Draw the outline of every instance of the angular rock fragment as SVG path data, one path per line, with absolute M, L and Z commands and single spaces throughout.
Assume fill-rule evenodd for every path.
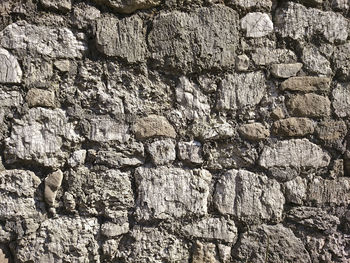
M 75 167 L 81 165 L 85 162 L 86 154 L 86 150 L 76 150 L 78 151 L 74 151 L 71 156 L 68 160 L 68 164 L 72 167 Z
M 267 66 L 272 64 L 285 63 L 294 63 L 297 61 L 297 57 L 295 53 L 293 51 L 286 49 L 270 49 L 265 47 L 263 48 L 257 48 L 252 54 L 252 59 L 255 64 L 259 66 Z
M 245 55 L 241 55 L 237 56 L 236 61 L 236 69 L 239 71 L 247 71 L 249 67 L 249 60 L 248 56 L 244 54 Z
M 116 120 L 111 118 L 107 116 L 99 116 L 90 120 L 90 131 L 88 137 L 90 140 L 99 142 L 118 141 L 124 143 L 130 138 L 129 129 L 128 125 L 121 120 Z
M 249 13 L 241 19 L 241 28 L 246 31 L 246 36 L 255 38 L 257 37 L 261 37 L 265 36 L 269 34 L 273 31 L 273 24 L 268 14 L 263 13 L 259 12 L 255 12 L 253 13 Z
M 337 144 L 338 141 L 340 145 L 347 133 L 347 127 L 344 121 L 340 120 L 341 121 L 331 120 L 327 120 L 325 121 L 320 122 L 316 128 L 316 134 L 320 139 L 324 141 L 326 145 L 331 146 Z
M 63 0 L 59 1 L 53 0 L 40 0 L 40 2 L 44 7 L 60 11 L 65 12 L 67 12 L 71 10 L 72 4 L 71 5 L 71 0 Z
M 311 263 L 310 257 L 301 240 L 295 236 L 293 232 L 289 229 L 280 224 L 275 225 L 263 225 L 255 227 L 242 235 L 242 237 L 236 246 L 232 254 L 234 258 L 243 262 L 265 263 L 267 258 L 269 262 L 298 262 Z
M 332 58 L 334 63 L 334 68 L 337 75 L 338 76 L 339 76 L 341 80 L 348 81 L 350 80 L 350 42 L 345 43 L 345 44 L 337 46 L 334 51 Z
M 33 162 L 46 166 L 56 168 L 62 165 L 68 156 L 68 154 L 62 150 L 63 142 L 68 143 L 80 142 L 81 138 L 75 133 L 73 123 L 69 122 L 64 112 L 60 109 L 50 110 L 52 109 L 36 108 L 32 108 L 20 119 L 14 121 L 11 132 L 11 136 L 6 139 L 5 157 L 6 163 L 12 163 L 21 160 Z
M 31 55 L 35 56 L 40 55 L 44 55 L 53 58 L 81 58 L 86 49 L 86 45 L 75 37 L 72 31 L 67 28 L 54 28 L 43 26 L 37 26 L 24 21 L 20 21 L 7 26 L 0 34 L 0 45 L 7 49 L 12 50 L 17 54 L 25 56 Z
M 117 223 L 107 222 L 103 224 L 102 223 L 101 230 L 102 235 L 103 235 L 109 238 L 113 238 L 119 236 L 123 234 L 126 234 L 129 230 L 129 224 L 128 222 L 124 222 L 119 224 Z
M 187 235 L 192 237 L 213 240 L 218 240 L 223 241 L 229 243 L 234 243 L 237 238 L 238 233 L 235 225 L 233 221 L 229 220 L 225 220 L 224 218 L 206 218 L 197 222 L 183 226 L 183 230 Z
M 63 174 L 61 170 L 58 170 L 48 175 L 45 179 L 45 190 L 44 194 L 45 200 L 50 206 L 55 206 L 55 200 L 57 193 L 58 190 L 61 185 L 63 178 Z
M 20 262 L 53 262 L 57 261 L 62 262 L 99 262 L 99 245 L 97 239 L 100 228 L 97 218 L 90 218 L 78 217 L 74 218 L 65 216 L 59 216 L 61 217 L 48 219 L 41 223 L 40 227 L 36 233 L 36 236 L 27 236 L 19 240 L 15 250 L 16 259 Z
M 20 83 L 22 78 L 22 71 L 20 66 L 15 56 L 11 55 L 6 49 L 0 48 L 0 83 Z
M 272 5 L 272 1 L 270 0 L 230 0 L 228 3 L 232 5 L 236 6 L 240 8 L 248 10 L 252 9 L 256 10 L 257 9 L 263 9 L 268 11 L 271 9 Z
M 196 242 L 194 246 L 194 249 L 191 263 L 218 263 L 221 261 L 219 261 L 217 253 L 215 244 L 209 243 L 204 243 L 197 241 Z
M 176 155 L 175 144 L 173 140 L 169 139 L 163 139 L 165 140 L 160 140 L 150 143 L 147 148 L 152 160 L 153 164 L 158 165 L 163 165 L 171 162 L 175 160 L 176 159 Z
M 234 126 L 224 120 L 217 120 L 213 119 L 215 120 L 209 120 L 209 122 L 203 121 L 203 120 L 196 122 L 192 125 L 191 130 L 194 136 L 198 138 L 200 138 L 205 141 L 208 140 L 226 139 L 234 137 L 236 133 Z
M 266 90 L 265 77 L 263 73 L 259 71 L 260 72 L 255 72 L 243 74 L 232 74 L 228 75 L 222 80 L 218 91 L 218 95 L 217 108 L 220 110 L 236 110 L 245 107 L 249 107 L 256 106 L 261 100 L 265 94 Z
M 290 97 L 286 104 L 289 110 L 291 115 L 302 117 L 313 117 L 317 118 L 326 117 L 330 116 L 331 112 L 331 103 L 328 97 L 317 95 L 318 94 L 309 93 L 304 95 L 294 95 Z
M 143 150 L 144 152 L 143 145 L 142 147 L 141 145 L 139 150 L 142 152 L 136 151 L 134 149 L 129 153 L 110 151 L 98 151 L 96 155 L 96 158 L 95 163 L 105 165 L 112 168 L 121 168 L 133 166 L 138 166 L 143 164 L 145 160 Z
M 144 61 L 146 54 L 146 47 L 145 30 L 143 26 L 143 21 L 136 15 L 119 20 L 119 19 L 112 17 L 105 17 L 97 20 L 96 25 L 96 44 L 98 50 L 108 56 L 117 56 L 127 60 L 127 61 L 132 63 L 135 62 Z
M 307 180 L 302 178 L 298 176 L 292 180 L 289 181 L 284 184 L 285 188 L 285 193 L 286 201 L 292 203 L 300 205 L 302 205 L 304 200 L 305 200 L 307 191 Z
M 140 167 L 135 170 L 135 176 L 137 188 L 136 213 L 138 218 L 143 220 L 158 219 L 167 219 L 187 217 L 195 215 L 203 215 L 207 214 L 207 199 L 209 195 L 209 186 L 211 179 L 211 174 L 205 170 L 185 170 L 178 168 L 170 168 L 162 166 L 158 168 L 148 168 Z
M 42 59 L 39 57 L 31 58 L 26 56 L 22 62 L 23 66 L 23 70 L 24 74 L 23 79 L 24 84 L 29 86 L 30 87 L 43 87 L 47 89 L 46 87 L 51 85 L 50 80 L 54 74 L 53 69 L 52 63 L 50 61 L 46 61 Z
M 290 140 L 280 141 L 275 144 L 271 146 L 265 146 L 260 156 L 259 163 L 263 168 L 280 167 L 308 168 L 319 168 L 328 166 L 330 161 L 330 156 L 326 153 L 317 145 L 312 143 L 306 139 L 292 139 Z
M 240 126 L 238 130 L 241 135 L 246 139 L 255 141 L 264 139 L 270 136 L 270 132 L 269 131 L 263 124 L 259 123 L 250 123 L 248 124 L 244 124 Z
M 313 121 L 307 118 L 300 118 L 292 117 L 290 118 L 284 119 L 276 121 L 273 124 L 273 131 L 276 135 L 283 136 L 287 136 L 291 137 L 298 136 L 305 136 L 305 135 L 314 133 L 314 125 Z
M 345 117 L 350 116 L 350 84 L 337 84 L 336 88 L 332 91 L 333 99 L 332 104 L 335 112 L 338 116 L 339 117 Z
M 128 1 L 122 0 L 92 0 L 96 3 L 106 5 L 111 8 L 118 12 L 126 14 L 130 14 L 136 11 L 136 10 L 152 8 L 160 4 L 162 2 L 159 0 L 132 0 Z
M 303 50 L 303 54 L 301 60 L 302 58 L 304 68 L 309 71 L 309 72 L 314 73 L 321 75 L 330 76 L 332 75 L 332 72 L 331 65 L 327 58 L 326 58 L 320 53 L 316 47 L 305 47 Z
M 152 29 L 148 37 L 149 47 L 151 53 L 151 57 L 157 61 L 161 66 L 172 69 L 180 70 L 183 72 L 189 72 L 201 70 L 207 70 L 215 68 L 226 68 L 234 65 L 235 53 L 236 47 L 238 43 L 238 16 L 236 12 L 230 8 L 220 5 L 216 5 L 209 7 L 202 7 L 194 10 L 190 13 L 185 13 L 177 11 L 173 11 L 169 13 L 163 13 L 156 17 L 153 23 Z
M 273 64 L 271 67 L 271 72 L 275 77 L 280 78 L 287 78 L 291 77 L 296 76 L 298 72 L 299 72 L 303 65 L 302 63 L 290 63 L 288 64 Z
M 28 91 L 26 98 L 29 107 L 35 107 L 39 106 L 44 107 L 55 107 L 55 96 L 54 92 L 49 90 L 45 90 L 34 88 L 33 88 Z
M 176 133 L 173 127 L 164 116 L 153 115 L 149 115 L 149 116 L 142 118 L 138 119 L 135 124 L 133 128 L 136 138 L 141 140 L 153 137 L 157 137 L 162 136 L 171 138 L 175 138 L 176 137 Z
M 331 79 L 326 77 L 320 77 L 304 76 L 302 77 L 292 77 L 288 79 L 281 83 L 281 89 L 284 90 L 296 91 L 309 92 L 325 92 L 329 91 Z
M 179 159 L 183 160 L 183 161 L 195 164 L 199 164 L 203 163 L 202 151 L 201 147 L 201 143 L 197 141 L 192 141 L 188 142 L 179 142 L 178 145 L 178 151 Z
M 0 106 L 1 108 L 10 107 L 18 107 L 22 105 L 23 104 L 23 100 L 22 96 L 20 92 L 15 90 L 11 90 L 7 91 L 7 90 L 0 89 Z
M 80 29 L 82 29 L 88 27 L 95 20 L 101 16 L 101 14 L 100 10 L 93 6 L 88 5 L 84 3 L 79 4 L 81 5 L 78 4 L 74 6 L 72 18 L 72 22 Z
M 227 214 L 235 216 L 239 219 L 247 223 L 257 223 L 263 221 L 270 221 L 277 222 L 281 220 L 285 199 L 281 191 L 280 186 L 277 181 L 269 179 L 265 176 L 261 176 L 245 170 L 238 170 L 232 169 L 225 173 L 216 185 L 214 197 L 214 204 L 221 214 Z
M 332 12 L 326 12 L 311 8 L 307 8 L 302 5 L 288 1 L 286 7 L 277 10 L 275 22 L 275 28 L 277 32 L 281 34 L 282 37 L 289 37 L 296 40 L 310 39 L 320 33 L 328 42 L 332 43 L 345 41 L 349 35 L 347 30 L 349 22 L 340 14 Z

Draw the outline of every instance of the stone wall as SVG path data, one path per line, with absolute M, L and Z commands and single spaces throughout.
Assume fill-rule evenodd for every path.
M 31 263 L 146 262 L 241 263 L 350 262 L 350 93 L 350 0 L 305 0 L 293 1 L 261 0 L 89 0 L 0 0 L 0 262 Z

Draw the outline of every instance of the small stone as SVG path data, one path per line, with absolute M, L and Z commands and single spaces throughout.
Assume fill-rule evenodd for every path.
M 333 99 L 332 104 L 335 111 L 338 117 L 346 117 L 350 116 L 350 84 L 337 84 L 336 88 L 332 91 Z
M 347 133 L 347 127 L 344 121 L 340 120 L 341 121 L 331 120 L 327 120 L 319 123 L 316 129 L 316 135 L 322 140 L 326 141 L 330 141 L 343 140 Z
M 215 244 L 209 243 L 204 243 L 197 241 L 196 242 L 194 247 L 194 251 L 192 257 L 192 263 L 218 263 L 220 262 L 218 259 L 217 255 L 216 248 Z
M 149 116 L 142 118 L 138 119 L 135 124 L 133 128 L 135 133 L 136 138 L 140 140 L 149 138 L 153 137 L 157 137 L 161 136 L 165 137 L 174 138 L 176 137 L 176 133 L 173 127 L 164 116 L 154 115 L 149 115 Z
M 149 144 L 147 149 L 151 157 L 151 159 L 154 165 L 163 165 L 171 162 L 175 160 L 176 158 L 175 144 L 173 140 L 171 139 L 163 139 L 165 140 L 160 140 L 153 142 Z
M 308 134 L 312 134 L 314 131 L 314 124 L 312 120 L 305 118 L 300 118 L 293 117 L 285 119 L 284 119 L 277 121 L 273 123 L 273 131 L 276 135 L 283 136 L 287 136 L 291 137 L 298 136 L 304 136 Z
M 330 100 L 326 97 L 311 93 L 303 95 L 296 95 L 292 96 L 287 102 L 287 107 L 289 110 L 291 115 L 303 117 L 314 117 L 319 118 L 326 117 L 330 116 L 331 112 L 331 105 Z
M 246 36 L 255 38 L 257 37 L 261 37 L 265 36 L 269 34 L 273 31 L 273 24 L 268 14 L 263 13 L 259 12 L 255 12 L 253 13 L 249 13 L 244 17 L 241 20 L 241 26 L 246 32 Z
M 338 160 L 334 160 L 333 165 L 330 171 L 330 175 L 329 173 L 330 178 L 335 179 L 339 178 L 344 176 L 344 160 L 342 159 L 336 159 Z
M 231 257 L 231 246 L 222 244 L 217 244 L 219 254 L 220 260 L 221 258 L 222 263 L 228 263 L 232 261 L 230 261 Z
M 33 88 L 28 91 L 26 98 L 29 107 L 39 107 L 37 106 L 45 107 L 49 107 L 54 108 L 55 106 L 55 96 L 54 92 L 49 90 L 45 90 L 34 88 Z
M 270 0 L 232 0 L 228 2 L 230 4 L 238 7 L 243 9 L 250 10 L 263 9 L 268 11 L 271 9 L 272 5 L 272 1 Z
M 55 201 L 56 195 L 58 190 L 61 185 L 63 178 L 63 174 L 61 170 L 58 170 L 48 175 L 45 180 L 45 191 L 44 195 L 45 197 L 45 201 L 51 206 L 55 206 Z
M 296 76 L 298 72 L 299 72 L 303 65 L 302 63 L 291 63 L 289 64 L 273 64 L 271 67 L 271 72 L 275 77 L 280 78 L 287 78 L 291 77 Z
M 249 67 L 249 60 L 248 56 L 244 54 L 245 55 L 241 55 L 237 56 L 236 61 L 236 69 L 239 71 L 247 71 Z
M 108 238 L 113 238 L 119 236 L 128 232 L 129 230 L 129 223 L 127 222 L 121 223 L 119 224 L 111 222 L 106 222 L 101 225 L 101 233 Z
M 127 142 L 130 137 L 129 130 L 129 126 L 121 120 L 112 119 L 111 117 L 107 116 L 99 116 L 90 120 L 90 130 L 87 136 L 91 141 L 104 142 L 112 141 Z
M 72 6 L 71 4 L 71 0 L 62 0 L 58 1 L 54 0 L 40 0 L 41 3 L 44 7 L 60 11 L 65 12 L 66 12 L 70 11 Z
M 93 6 L 87 4 L 83 2 L 80 3 L 75 5 L 73 10 L 72 21 L 76 27 L 77 26 L 80 29 L 86 28 L 92 24 L 92 22 L 101 16 L 101 14 L 100 10 Z
M 336 46 L 332 57 L 333 63 L 334 68 L 336 73 L 336 77 L 339 77 L 339 79 L 346 82 L 350 80 L 350 42 L 344 43 L 346 44 Z M 348 2 L 349 4 L 350 6 L 350 2 Z
M 281 83 L 281 89 L 284 90 L 296 91 L 311 92 L 325 92 L 329 91 L 331 79 L 326 77 L 325 77 L 324 77 L 302 76 L 304 77 L 292 77 L 285 81 Z
M 86 154 L 86 150 L 76 150 L 78 151 L 74 151 L 71 156 L 68 160 L 68 164 L 72 167 L 76 167 L 83 164 L 85 162 Z
M 203 163 L 201 144 L 201 143 L 197 141 L 192 141 L 188 142 L 179 142 L 178 145 L 178 149 L 179 159 L 183 160 L 183 161 L 195 164 L 199 164 Z
M 54 65 L 59 71 L 64 72 L 68 72 L 70 68 L 70 61 L 68 60 L 58 60 L 54 62 Z
M 20 66 L 16 58 L 7 51 L 6 49 L 0 48 L 0 83 L 20 83 L 22 78 L 22 71 Z
M 272 118 L 277 119 L 283 119 L 285 116 L 283 109 L 281 107 L 277 107 L 273 109 L 271 113 Z
M 305 200 L 307 188 L 307 180 L 298 176 L 292 180 L 289 181 L 284 184 L 285 188 L 285 193 L 286 201 L 292 203 L 300 205 L 302 205 L 304 200 Z
M 270 136 L 269 128 L 268 130 L 263 124 L 259 123 L 250 123 L 248 124 L 244 124 L 240 126 L 238 130 L 242 137 L 243 137 L 249 140 L 255 141 L 264 139 Z
M 144 9 L 148 9 L 157 6 L 161 4 L 161 0 L 132 0 L 128 1 L 118 0 L 92 0 L 98 4 L 106 5 L 116 11 L 125 14 L 130 14 L 136 11 L 137 10 Z
M 254 53 L 252 53 L 252 59 L 255 64 L 259 66 L 267 66 L 272 64 L 285 63 L 294 63 L 297 61 L 297 57 L 295 53 L 293 51 L 286 49 L 272 49 L 264 47 L 265 48 L 259 48 L 255 49 Z
M 332 71 L 330 62 L 320 53 L 316 47 L 305 47 L 303 50 L 302 60 L 304 65 L 304 68 L 313 73 L 319 74 L 327 76 L 331 76 L 332 75 Z

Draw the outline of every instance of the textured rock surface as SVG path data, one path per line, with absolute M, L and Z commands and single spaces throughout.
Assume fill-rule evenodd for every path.
M 158 0 L 133 0 L 129 1 L 121 0 L 92 0 L 95 2 L 99 4 L 106 5 L 116 10 L 117 12 L 129 14 L 139 9 L 145 9 L 157 6 L 162 2 Z
M 275 77 L 280 78 L 287 78 L 291 77 L 296 76 L 298 72 L 299 72 L 303 65 L 302 63 L 290 63 L 288 64 L 273 64 L 271 67 L 271 72 Z
M 269 16 L 260 12 L 255 12 L 257 13 L 250 13 L 241 19 L 241 28 L 246 31 L 246 36 L 255 38 L 256 37 L 262 37 L 267 35 L 273 31 L 273 24 Z
M 287 106 L 291 114 L 295 116 L 306 117 L 326 117 L 330 115 L 331 111 L 331 104 L 330 100 L 326 97 L 311 93 L 303 95 L 295 95 L 290 98 L 287 103 Z
M 275 134 L 278 135 L 294 137 L 295 136 L 304 136 L 308 134 L 312 134 L 314 131 L 314 124 L 310 119 L 304 118 L 300 118 L 293 117 L 281 120 L 280 120 L 273 123 L 273 129 Z
M 293 77 L 281 83 L 281 86 L 282 90 L 298 91 L 309 92 L 317 92 L 328 91 L 330 88 L 330 79 L 325 77 Z
M 22 71 L 20 66 L 16 58 L 7 51 L 6 49 L 0 48 L 0 56 L 1 60 L 0 65 L 0 83 L 20 83 L 21 81 L 22 75 Z
M 334 99 L 333 102 L 333 106 L 336 114 L 340 117 L 345 117 L 350 115 L 350 88 L 349 84 L 338 84 L 335 89 L 334 89 L 332 94 Z

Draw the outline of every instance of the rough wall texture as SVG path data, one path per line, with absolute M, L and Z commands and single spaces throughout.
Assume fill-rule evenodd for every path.
M 350 0 L 301 0 L 297 1 L 257 0 L 89 0 L 0 0 L 0 263 L 59 263 L 118 262 L 267 263 L 350 262 L 350 73 Z

